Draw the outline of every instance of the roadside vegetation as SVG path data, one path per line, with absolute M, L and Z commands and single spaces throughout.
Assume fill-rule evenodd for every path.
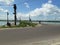
M 27 21 L 20 21 L 19 26 L 21 27 L 25 27 L 30 26 L 34 27 L 38 24 Z
M 33 23 L 29 21 L 20 21 L 18 25 L 14 26 L 16 25 L 7 26 L 7 25 L 0 26 L 0 28 L 15 28 L 26 27 L 34 27 L 38 24 L 34 23 Z

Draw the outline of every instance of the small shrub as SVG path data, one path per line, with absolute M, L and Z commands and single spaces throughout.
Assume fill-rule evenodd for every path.
M 26 27 L 27 26 L 27 22 L 25 21 L 21 21 L 19 25 L 21 27 Z
M 20 21 L 19 27 L 20 26 L 21 27 L 25 27 L 30 26 L 35 27 L 37 24 L 27 21 Z
M 5 25 L 1 26 L 4 27 L 5 27 Z

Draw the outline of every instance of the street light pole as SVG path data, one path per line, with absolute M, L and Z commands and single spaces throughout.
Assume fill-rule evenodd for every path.
M 29 22 L 31 22 L 30 13 L 29 15 Z
M 9 13 L 7 11 L 7 26 L 9 22 L 8 17 Z
M 9 22 L 8 16 L 9 14 L 7 11 L 7 26 L 9 26 L 10 28 L 11 24 Z
M 31 22 L 31 20 L 30 13 L 29 14 L 29 22 Z M 29 13 L 30 11 L 30 9 L 29 7 Z

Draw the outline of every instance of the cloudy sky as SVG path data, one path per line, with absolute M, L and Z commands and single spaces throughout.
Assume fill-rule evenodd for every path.
M 0 20 L 2 20 L 6 19 L 7 15 L 6 16 L 7 13 L 5 12 L 9 12 L 9 19 L 11 20 L 12 19 L 13 21 L 14 17 L 13 12 L 14 12 L 13 8 L 13 4 L 16 4 L 17 6 L 17 19 L 21 19 L 19 18 L 24 19 L 29 19 L 29 14 L 32 20 L 60 20 L 60 0 L 0 0 Z

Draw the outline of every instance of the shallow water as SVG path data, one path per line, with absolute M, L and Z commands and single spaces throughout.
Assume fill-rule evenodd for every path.
M 0 26 L 6 25 L 7 23 L 7 21 L 0 21 Z M 14 24 L 13 20 L 12 22 L 9 23 Z M 17 24 L 19 23 L 18 21 Z
M 43 24 L 55 24 L 59 25 L 60 23 L 60 22 L 40 22 Z
M 60 23 L 60 22 L 41 22 L 41 24 L 55 24 L 59 25 Z M 7 21 L 0 21 L 0 26 L 6 25 L 7 23 Z M 14 24 L 13 20 L 12 22 L 9 23 Z M 35 23 L 40 23 L 38 22 L 32 22 Z M 19 22 L 16 23 L 19 24 Z

